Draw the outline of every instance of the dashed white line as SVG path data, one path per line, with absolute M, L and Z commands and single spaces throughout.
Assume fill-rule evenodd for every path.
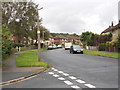
M 65 76 L 69 76 L 69 74 L 65 73 L 62 74 Z
M 58 71 L 58 73 L 63 73 L 63 71 Z
M 66 83 L 68 85 L 73 85 L 73 83 L 69 81 L 64 81 L 64 83 Z
M 61 77 L 57 79 L 61 80 L 65 80 L 65 78 Z
M 76 85 L 72 86 L 71 87 L 76 89 L 81 87 L 78 86 Z
M 93 85 L 89 84 L 83 84 L 86 86 L 90 88 L 97 88 Z
M 57 71 L 58 73 L 62 73 L 64 76 L 69 76 L 69 77 L 71 79 L 77 79 L 76 77 L 72 76 L 71 75 L 70 77 L 68 73 L 64 73 L 63 71 L 59 71 L 57 69 L 53 68 L 52 69 L 53 71 Z M 85 84 L 86 82 L 82 80 L 79 79 L 75 81 L 79 82 L 77 83 L 82 83 L 89 88 L 97 88 L 93 85 L 89 84 Z M 68 85 L 72 85 L 74 86 L 71 86 L 71 87 L 76 89 L 81 87 L 78 87 L 80 86 L 74 85 L 73 84 L 73 83 L 67 80 L 63 82 L 67 84 Z M 65 80 L 65 78 L 61 77 L 58 76 L 60 75 L 55 74 L 52 72 L 48 72 L 48 74 L 55 76 L 53 77 L 58 77 L 59 80 Z
M 59 77 L 60 76 L 56 74 L 52 75 L 55 77 Z
M 55 71 L 59 71 L 57 69 L 53 69 Z
M 70 79 L 77 79 L 77 78 L 73 76 L 69 76 Z
M 85 83 L 85 81 L 79 79 L 75 81 L 79 82 L 77 83 Z
M 55 74 L 52 72 L 48 72 L 48 74 Z
M 52 68 L 53 71 L 55 68 Z

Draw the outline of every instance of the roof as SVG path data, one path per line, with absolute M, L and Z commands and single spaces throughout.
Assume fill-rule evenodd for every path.
M 112 31 L 119 29 L 120 29 L 120 20 L 118 24 L 114 26 L 110 26 L 101 33 L 106 33 Z
M 67 39 L 62 35 L 58 35 L 53 38 L 55 39 Z
M 80 37 L 68 36 L 67 39 L 80 39 Z

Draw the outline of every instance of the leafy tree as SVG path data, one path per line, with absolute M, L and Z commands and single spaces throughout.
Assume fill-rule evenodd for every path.
M 37 23 L 37 19 L 38 13 L 36 9 L 38 7 L 35 3 L 31 2 L 3 2 L 2 5 L 2 15 L 3 13 L 2 17 L 3 21 L 2 24 L 6 26 L 10 29 L 10 32 L 14 35 L 16 35 L 21 38 L 22 37 L 26 37 L 26 38 L 30 37 L 33 38 L 33 32 L 36 31 Z
M 80 37 L 80 40 L 85 44 L 89 46 L 93 46 L 94 44 L 93 37 L 94 39 L 95 34 L 91 32 L 86 31 L 88 32 L 83 32 Z
M 11 40 L 11 35 L 10 31 L 7 27 L 3 26 L 2 29 L 2 56 L 4 60 L 7 56 L 8 56 L 12 54 L 12 46 L 13 44 Z

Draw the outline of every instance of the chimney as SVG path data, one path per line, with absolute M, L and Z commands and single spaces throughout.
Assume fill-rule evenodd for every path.
M 113 22 L 112 20 L 111 27 L 113 27 Z

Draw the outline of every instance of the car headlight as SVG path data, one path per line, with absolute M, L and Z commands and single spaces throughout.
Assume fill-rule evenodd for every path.
M 76 49 L 73 50 L 76 51 Z
M 83 51 L 83 49 L 80 50 Z

